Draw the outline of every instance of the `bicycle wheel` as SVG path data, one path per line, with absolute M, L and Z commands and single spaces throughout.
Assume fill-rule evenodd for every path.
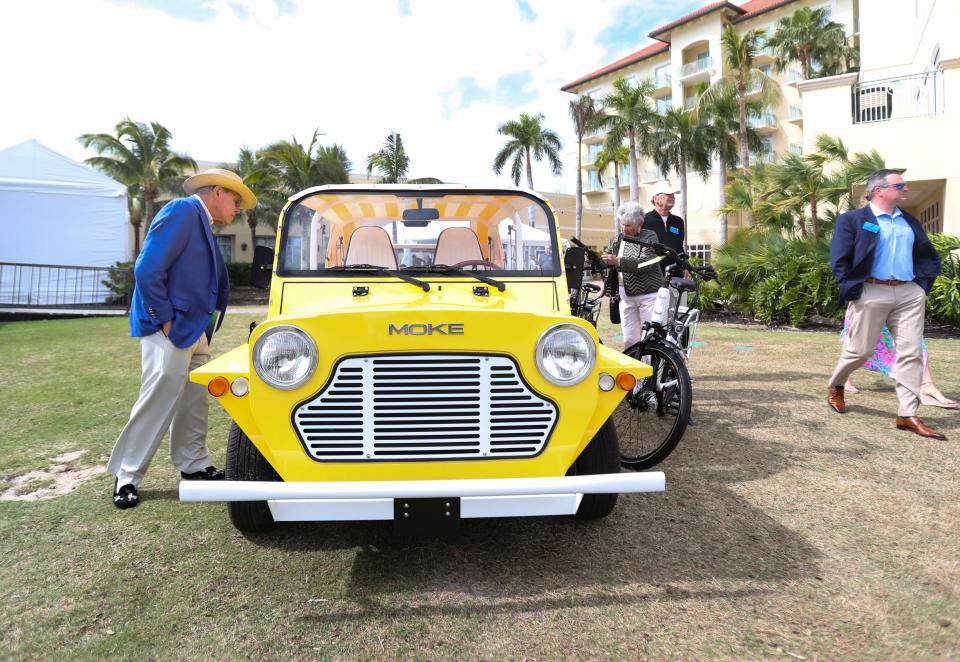
M 642 470 L 660 463 L 672 452 L 683 435 L 690 418 L 692 399 L 692 389 L 688 371 L 684 360 L 676 350 L 658 343 L 651 343 L 644 346 L 637 345 L 629 349 L 627 354 L 652 366 L 653 374 L 649 377 L 639 380 L 634 390 L 625 397 L 613 414 L 613 418 L 620 444 L 621 467 L 632 470 Z

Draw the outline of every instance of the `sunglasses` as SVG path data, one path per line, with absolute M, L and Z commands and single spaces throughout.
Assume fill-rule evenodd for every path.
M 898 190 L 898 191 L 902 191 L 907 188 L 907 183 L 903 182 L 899 182 L 894 184 L 887 184 L 879 185 L 875 188 L 888 188 L 892 187 Z

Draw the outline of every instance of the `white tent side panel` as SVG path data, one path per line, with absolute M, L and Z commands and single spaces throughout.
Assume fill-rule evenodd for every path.
M 105 267 L 131 259 L 132 245 L 124 186 L 96 171 L 61 155 L 32 140 L 0 151 L 0 246 L 0 262 Z

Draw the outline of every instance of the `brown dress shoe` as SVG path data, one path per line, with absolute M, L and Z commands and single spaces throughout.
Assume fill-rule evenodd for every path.
M 836 412 L 840 414 L 846 413 L 844 397 L 844 386 L 830 386 L 828 390 L 827 403 Z
M 943 440 L 947 439 L 945 435 L 925 425 L 921 418 L 914 416 L 910 417 L 896 417 L 896 425 L 898 429 L 909 430 L 920 436 L 934 439 Z

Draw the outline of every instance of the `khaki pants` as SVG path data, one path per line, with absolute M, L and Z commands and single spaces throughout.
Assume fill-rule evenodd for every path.
M 132 409 L 129 420 L 117 440 L 106 469 L 117 477 L 119 485 L 132 484 L 139 486 L 165 432 L 170 431 L 170 457 L 175 467 L 182 472 L 191 473 L 202 470 L 211 465 L 206 439 L 208 418 L 208 405 L 205 387 L 188 381 L 189 371 L 210 361 L 210 352 L 205 333 L 189 348 L 177 348 L 161 331 L 141 339 L 142 367 L 141 386 L 138 398 Z
M 862 296 L 848 305 L 849 323 L 845 345 L 829 382 L 829 386 L 841 386 L 854 371 L 865 363 L 873 354 L 885 322 L 894 338 L 896 353 L 896 390 L 899 403 L 898 416 L 906 417 L 915 416 L 919 407 L 919 394 L 923 372 L 922 343 L 926 295 L 922 288 L 915 283 L 894 286 L 870 283 L 864 283 Z

